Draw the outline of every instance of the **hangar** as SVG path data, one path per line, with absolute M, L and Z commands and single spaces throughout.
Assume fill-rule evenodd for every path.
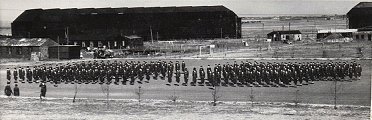
M 99 43 L 115 49 L 115 44 L 112 38 L 117 38 L 129 36 L 137 36 L 141 38 L 145 41 L 158 40 L 191 39 L 236 38 L 241 38 L 241 19 L 231 10 L 223 6 L 185 6 L 181 7 L 161 7 L 109 8 L 87 8 L 79 9 L 75 8 L 69 9 L 31 9 L 25 11 L 11 23 L 13 37 L 28 37 L 49 38 L 54 40 L 58 40 L 60 44 L 72 44 L 77 43 L 81 45 L 83 40 L 87 44 L 92 43 L 86 38 L 95 38 L 90 41 L 96 41 L 92 44 L 97 47 Z M 122 41 L 117 41 L 116 45 L 121 45 Z M 79 37 L 81 36 L 89 36 L 87 37 Z M 121 48 L 121 46 L 116 47 Z
M 355 6 L 347 13 L 349 29 L 358 29 L 367 27 L 371 27 L 372 25 L 372 2 L 361 2 Z

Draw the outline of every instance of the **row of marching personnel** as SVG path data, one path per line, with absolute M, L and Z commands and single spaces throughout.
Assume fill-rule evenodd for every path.
M 195 66 L 190 73 L 184 61 L 180 62 L 164 61 L 157 61 L 142 62 L 138 61 L 87 61 L 53 65 L 45 65 L 22 68 L 14 68 L 13 71 L 7 68 L 7 79 L 9 83 L 12 79 L 16 83 L 44 83 L 49 82 L 56 85 L 61 83 L 72 84 L 97 84 L 109 84 L 113 83 L 117 85 L 121 84 L 125 85 L 129 85 L 148 83 L 152 80 L 167 80 L 167 85 L 200 86 L 224 86 L 271 87 L 293 87 L 312 84 L 316 81 L 349 81 L 361 79 L 362 67 L 354 61 L 352 62 L 304 62 L 300 63 L 284 62 L 279 63 L 273 62 L 249 62 L 249 61 L 238 63 L 235 60 L 234 63 L 216 64 L 212 67 L 209 64 L 205 69 L 202 65 L 198 70 Z M 192 79 L 189 80 L 190 74 Z

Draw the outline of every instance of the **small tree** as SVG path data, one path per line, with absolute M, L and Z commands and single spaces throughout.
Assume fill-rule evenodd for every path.
M 176 95 L 175 88 L 174 91 L 173 95 L 169 96 L 168 99 L 170 99 L 174 104 L 175 106 L 176 104 L 176 102 L 180 97 Z
M 295 99 L 293 101 L 295 104 L 295 106 L 298 106 L 298 103 L 302 102 L 299 100 L 299 90 L 296 90 L 295 95 Z
M 250 97 L 251 105 L 252 108 L 254 104 L 254 96 L 253 91 L 253 87 L 251 87 L 251 93 L 249 97 Z
M 103 94 L 107 95 L 106 96 L 106 100 L 107 102 L 106 105 L 107 103 L 107 108 L 109 108 L 109 94 L 110 88 L 109 90 L 109 85 L 108 84 L 106 85 L 101 85 L 102 90 Z
M 213 102 L 213 106 L 216 106 L 217 104 L 217 102 L 221 96 L 222 95 L 218 95 L 219 91 L 220 88 L 216 86 L 215 85 L 213 89 L 212 87 L 212 94 Z
M 140 105 L 141 101 L 141 97 L 144 93 L 144 92 L 141 88 L 141 86 L 139 86 L 137 91 L 135 91 L 135 94 L 139 97 L 137 98 L 138 102 L 138 105 Z
M 75 91 L 73 99 L 73 104 L 75 101 L 75 99 L 78 91 L 77 86 L 77 84 L 75 84 Z

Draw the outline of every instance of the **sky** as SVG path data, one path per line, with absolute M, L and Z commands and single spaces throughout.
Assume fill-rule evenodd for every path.
M 175 6 L 200 6 L 223 5 L 230 9 L 239 15 L 250 14 L 286 14 L 284 15 L 293 14 L 345 14 L 354 6 L 360 2 L 372 2 L 372 0 L 363 0 L 365 1 L 357 0 L 0 0 L 0 27 L 9 27 L 11 22 L 25 10 L 29 9 L 40 8 L 44 9 L 53 8 L 90 8 L 113 7 L 111 8 L 120 7 L 152 7 Z

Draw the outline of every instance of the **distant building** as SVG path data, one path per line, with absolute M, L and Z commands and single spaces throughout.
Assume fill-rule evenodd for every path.
M 130 36 L 135 35 L 142 38 L 143 41 L 160 40 L 187 39 L 232 38 L 241 38 L 241 19 L 231 10 L 223 6 L 187 6 L 183 7 L 160 7 L 110 8 L 58 9 L 31 9 L 25 11 L 13 21 L 11 25 L 13 37 L 33 37 L 50 38 L 54 40 L 58 40 L 60 44 L 72 44 L 75 42 L 82 46 L 99 46 L 100 41 L 104 45 L 115 48 L 120 48 L 119 44 L 122 44 L 120 40 L 116 41 L 116 37 Z
M 360 2 L 360 3 L 353 7 L 347 14 L 348 19 L 349 23 L 349 25 L 348 23 L 350 29 L 357 29 L 366 27 L 371 26 L 372 26 L 372 2 Z
M 353 32 L 357 32 L 359 30 L 355 29 L 327 29 L 325 30 L 318 30 L 317 33 L 317 39 L 320 40 L 325 38 L 331 35 L 335 34 L 339 34 L 343 36 L 343 37 L 352 38 L 353 34 Z
M 358 30 L 357 32 L 353 32 L 353 34 L 352 38 L 355 40 L 361 41 L 365 40 L 372 41 L 372 28 L 366 28 L 362 29 L 358 29 Z
M 50 46 L 48 49 L 49 58 L 52 59 L 80 59 L 80 53 L 81 47 L 76 45 L 58 45 L 56 46 Z
M 78 35 L 74 35 L 69 38 L 74 39 L 74 40 L 72 44 L 75 45 L 79 45 L 83 48 L 92 47 L 90 48 L 97 47 L 104 47 L 104 46 L 109 49 L 117 49 L 134 48 L 143 47 L 144 43 L 144 42 L 143 38 L 136 35 L 123 36 L 119 35 Z
M 0 54 L 1 58 L 16 58 L 32 60 L 43 60 L 48 58 L 48 47 L 50 46 L 54 46 L 59 45 L 58 43 L 48 38 L 1 38 L 0 41 Z
M 286 41 L 284 40 L 288 41 L 293 40 L 297 41 L 302 40 L 302 36 L 300 31 L 298 30 L 290 30 L 288 31 L 273 31 L 267 34 L 267 38 L 272 40 L 273 41 Z

